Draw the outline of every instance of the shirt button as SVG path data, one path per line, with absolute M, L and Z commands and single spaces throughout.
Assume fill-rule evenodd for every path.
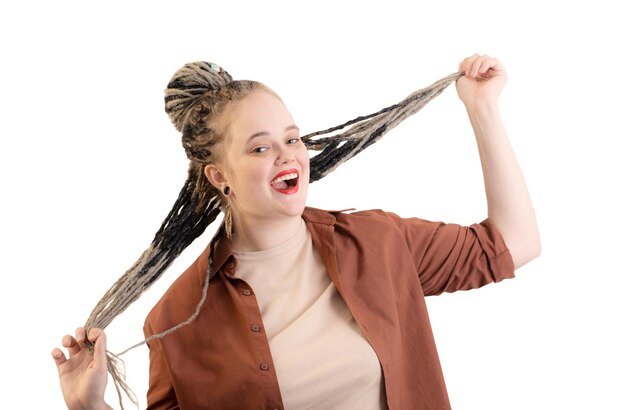
M 246 289 L 242 291 L 243 295 L 248 296 L 250 296 L 252 292 L 248 289 Z
M 260 330 L 260 326 L 255 324 L 251 326 L 251 330 L 254 332 L 259 332 Z
M 260 365 L 260 369 L 264 371 L 270 370 L 268 369 L 270 368 L 269 364 L 265 363 L 261 363 Z

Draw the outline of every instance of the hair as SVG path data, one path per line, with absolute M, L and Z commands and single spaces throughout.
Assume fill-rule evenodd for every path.
M 204 174 L 204 167 L 219 160 L 220 145 L 226 134 L 228 113 L 233 106 L 255 90 L 262 90 L 277 96 L 271 89 L 259 82 L 246 80 L 233 80 L 229 73 L 215 64 L 206 62 L 193 62 L 185 65 L 175 73 L 167 85 L 165 92 L 165 110 L 175 127 L 182 135 L 182 144 L 189 161 L 188 176 L 172 208 L 156 233 L 151 243 L 138 259 L 115 283 L 103 296 L 91 313 L 85 325 L 87 330 L 95 327 L 104 329 L 158 279 L 178 256 L 216 219 L 224 205 L 221 192 L 210 183 Z M 430 86 L 413 93 L 400 102 L 369 115 L 358 117 L 343 124 L 303 136 L 302 140 L 309 150 L 321 151 L 310 160 L 310 182 L 319 180 L 378 140 L 387 132 L 405 119 L 418 111 L 463 74 L 459 72 L 443 78 Z M 121 390 L 137 405 L 136 398 L 125 382 L 125 377 L 119 356 L 140 345 L 162 337 L 190 323 L 198 316 L 206 298 L 212 267 L 210 262 L 202 292 L 202 296 L 192 316 L 185 321 L 164 332 L 154 335 L 118 354 L 107 352 L 108 368 L 114 381 L 122 410 L 123 408 Z M 92 351 L 94 345 L 87 343 Z

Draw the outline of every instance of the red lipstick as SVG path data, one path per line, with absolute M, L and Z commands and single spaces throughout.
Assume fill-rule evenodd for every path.
M 270 186 L 276 191 L 283 194 L 293 194 L 298 192 L 299 184 L 299 172 L 296 168 L 283 171 L 279 172 L 270 182 Z

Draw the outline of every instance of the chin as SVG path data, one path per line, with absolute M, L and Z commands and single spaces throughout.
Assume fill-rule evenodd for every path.
M 301 216 L 303 213 L 306 206 L 307 189 L 306 185 L 304 186 L 299 186 L 300 190 L 296 193 L 285 198 L 281 202 L 278 206 L 281 213 L 287 216 Z
M 297 216 L 301 216 L 303 213 L 306 206 L 304 202 L 296 204 L 291 204 L 287 206 L 282 209 L 282 213 L 286 216 L 291 216 L 289 217 Z

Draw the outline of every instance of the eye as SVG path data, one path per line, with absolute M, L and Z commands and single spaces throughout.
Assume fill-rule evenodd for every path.
M 300 142 L 300 138 L 298 137 L 296 138 L 292 138 L 288 139 L 287 143 L 290 144 L 298 144 L 296 143 Z
M 252 152 L 257 153 L 261 153 L 265 152 L 268 148 L 264 146 L 260 146 L 253 149 Z

